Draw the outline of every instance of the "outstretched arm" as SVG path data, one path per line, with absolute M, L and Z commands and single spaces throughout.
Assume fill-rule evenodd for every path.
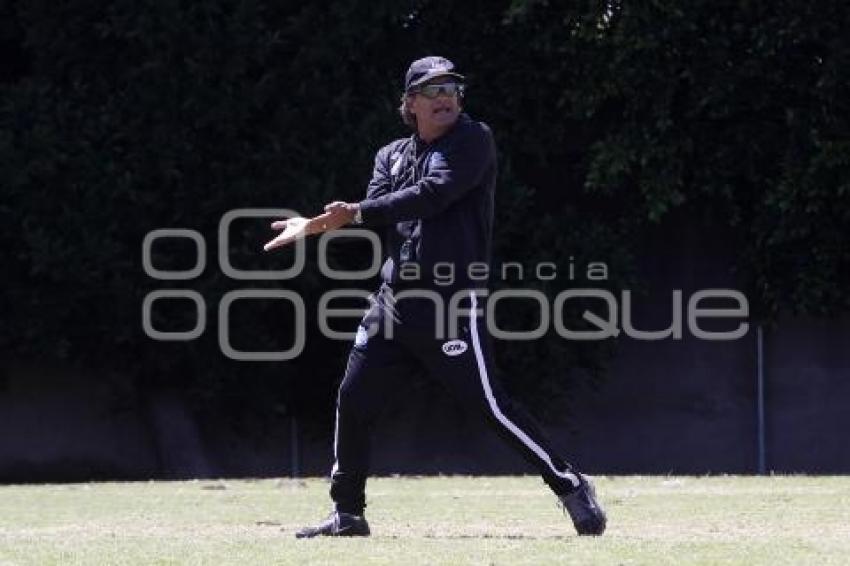
M 273 222 L 270 228 L 282 231 L 279 235 L 264 245 L 264 250 L 269 251 L 286 245 L 307 236 L 337 229 L 354 221 L 360 207 L 360 203 L 348 203 L 341 201 L 335 201 L 324 206 L 325 213 L 310 219 L 298 217 Z M 390 174 L 388 168 L 388 156 L 389 146 L 381 149 L 376 155 L 372 178 L 367 189 L 367 199 L 373 199 L 381 197 L 390 193 L 391 185 Z
M 359 203 L 363 221 L 369 225 L 391 224 L 400 221 L 427 218 L 443 210 L 477 186 L 487 169 L 495 162 L 495 146 L 489 129 L 484 127 L 471 129 L 449 146 L 431 153 L 427 175 L 412 184 L 390 193 L 370 195 Z
M 325 213 L 309 219 L 297 217 L 276 221 L 271 224 L 271 229 L 282 230 L 279 235 L 264 245 L 264 251 L 269 251 L 286 245 L 304 237 L 337 229 L 351 222 L 356 211 L 350 213 L 344 208 L 328 206 Z

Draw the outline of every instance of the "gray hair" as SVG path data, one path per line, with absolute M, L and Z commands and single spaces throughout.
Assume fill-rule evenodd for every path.
M 415 131 L 417 130 L 416 116 L 409 110 L 409 101 L 412 95 L 412 94 L 405 92 L 401 95 L 400 105 L 398 109 L 400 115 L 403 123 Z

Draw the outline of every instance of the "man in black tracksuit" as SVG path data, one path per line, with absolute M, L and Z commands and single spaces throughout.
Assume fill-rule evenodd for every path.
M 497 167 L 495 145 L 490 129 L 460 111 L 464 78 L 455 72 L 452 63 L 442 57 L 427 57 L 414 62 L 407 73 L 401 111 L 403 119 L 417 131 L 411 137 L 397 140 L 379 150 L 365 200 L 358 203 L 331 202 L 325 209 L 331 214 L 330 229 L 349 223 L 387 228 L 384 241 L 388 256 L 382 268 L 382 284 L 360 326 L 338 394 L 331 494 L 336 509 L 327 520 L 296 533 L 300 537 L 369 535 L 364 513 L 372 426 L 399 380 L 424 369 L 469 410 L 479 415 L 536 468 L 563 503 L 580 534 L 602 534 L 606 520 L 589 481 L 558 456 L 534 420 L 506 396 L 494 378 L 492 348 L 486 326 L 486 269 L 490 262 Z

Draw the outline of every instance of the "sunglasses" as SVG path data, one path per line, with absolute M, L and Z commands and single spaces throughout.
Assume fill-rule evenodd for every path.
M 447 83 L 426 85 L 410 91 L 415 94 L 420 94 L 429 99 L 434 99 L 441 95 L 452 97 L 458 94 L 462 95 L 464 91 L 464 86 L 461 84 L 451 82 Z

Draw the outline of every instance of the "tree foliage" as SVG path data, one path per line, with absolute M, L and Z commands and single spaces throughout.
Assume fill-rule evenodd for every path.
M 634 238 L 680 209 L 707 231 L 735 234 L 741 281 L 765 318 L 786 310 L 815 314 L 838 313 L 848 308 L 850 189 L 848 9 L 840 2 L 559 2 L 337 1 L 325 4 L 232 0 L 202 2 L 5 0 L 0 6 L 4 69 L 0 91 L 0 234 L 6 266 L 0 347 L 17 354 L 105 367 L 132 376 L 141 390 L 174 385 L 192 392 L 200 407 L 307 411 L 328 405 L 347 345 L 322 339 L 310 315 L 306 353 L 283 364 L 232 363 L 218 352 L 215 323 L 219 298 L 244 282 L 228 280 L 217 267 L 217 222 L 229 209 L 282 206 L 310 214 L 330 200 L 361 198 L 376 148 L 405 133 L 395 111 L 404 70 L 411 59 L 434 52 L 453 58 L 469 75 L 468 111 L 494 127 L 502 156 L 496 261 L 554 261 L 561 275 L 556 282 L 530 282 L 550 294 L 582 282 L 565 279 L 569 264 L 598 260 L 609 263 L 611 289 L 634 283 Z M 580 368 L 601 376 L 612 344 L 576 344 L 552 336 L 499 351 L 509 386 L 539 405 L 570 388 Z M 142 333 L 140 310 L 145 293 L 164 286 L 198 290 L 207 300 L 209 328 L 192 343 L 154 343 Z M 152 281 L 141 269 L 141 242 L 150 229 L 182 226 L 200 231 L 209 243 L 205 272 L 196 281 Z M 233 323 L 242 350 L 276 349 L 290 337 L 278 309 L 251 310 Z M 234 222 L 228 254 L 241 269 L 267 269 L 284 265 L 288 258 L 257 253 L 267 234 L 264 221 Z M 250 282 L 251 287 L 282 287 L 299 291 L 310 309 L 331 283 L 309 262 L 302 277 L 284 282 Z M 153 259 L 159 268 L 186 269 L 186 248 L 156 247 Z M 156 327 L 191 328 L 193 311 L 173 309 L 154 318 Z M 512 305 L 509 318 L 534 325 L 533 314 Z

